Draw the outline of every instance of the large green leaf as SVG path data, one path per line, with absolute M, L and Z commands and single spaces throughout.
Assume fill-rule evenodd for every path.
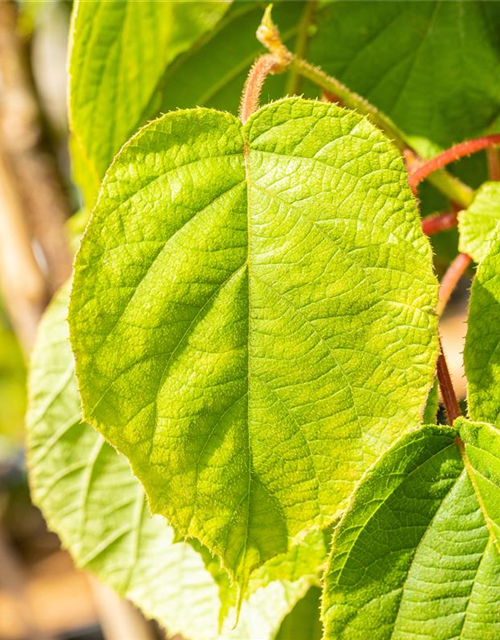
M 464 353 L 464 363 L 468 384 L 468 405 L 470 417 L 475 420 L 482 420 L 497 424 L 500 416 L 500 353 L 499 349 L 500 339 L 500 227 L 493 234 L 488 242 L 490 250 L 479 266 L 473 282 L 469 307 L 468 325 Z
M 216 568 L 220 563 L 210 559 L 208 552 L 197 553 L 189 543 L 173 542 L 174 533 L 161 516 L 150 516 L 142 487 L 132 475 L 127 460 L 119 454 L 95 431 L 81 420 L 79 399 L 66 321 L 68 294 L 67 287 L 56 298 L 43 319 L 33 356 L 30 384 L 30 409 L 27 420 L 28 450 L 32 496 L 43 512 L 51 528 L 57 532 L 79 566 L 88 568 L 103 581 L 140 606 L 147 614 L 156 618 L 173 634 L 179 631 L 186 638 L 209 640 L 218 637 L 219 619 L 227 617 L 220 638 L 248 640 L 273 638 L 282 619 L 305 593 L 309 586 L 318 582 L 318 572 L 326 557 L 326 546 L 321 532 L 315 532 L 285 557 L 274 559 L 252 575 L 247 598 L 243 600 L 238 627 L 231 629 L 235 618 L 234 599 L 225 573 Z
M 495 534 L 499 523 L 500 485 L 500 433 L 487 424 L 474 424 L 461 419 L 455 423 L 465 443 L 463 458 L 455 439 L 456 432 L 448 427 L 425 427 L 401 439 L 369 472 L 357 490 L 350 508 L 335 532 L 331 559 L 325 580 L 323 615 L 327 639 L 415 640 L 425 638 L 436 640 L 494 640 L 500 635 L 500 561 Z M 484 486 L 478 487 L 478 478 L 484 478 Z M 490 524 L 496 518 L 495 530 Z
M 146 489 L 153 511 L 165 515 L 180 534 L 197 538 L 222 559 L 228 571 L 241 576 L 287 548 L 312 528 L 323 527 L 337 517 L 362 472 L 398 434 L 418 423 L 433 376 L 437 347 L 435 315 L 436 287 L 428 242 L 421 233 L 418 213 L 399 154 L 378 130 L 358 114 L 324 103 L 288 98 L 259 110 L 244 127 L 230 114 L 204 109 L 170 113 L 148 126 L 124 148 L 109 171 L 77 259 L 69 323 L 86 419 L 127 456 Z
M 159 93 L 167 67 L 179 54 L 187 49 L 216 24 L 230 6 L 230 2 L 186 2 L 145 0 L 141 2 L 122 0 L 107 2 L 76 0 L 72 27 L 70 60 L 69 111 L 72 131 L 74 138 L 72 146 L 76 176 L 83 189 L 87 207 L 91 206 L 103 175 L 116 153 L 127 139 L 149 119 L 158 114 Z
M 460 0 L 421 2 L 417 1 L 353 2 L 349 1 L 333 3 L 321 20 L 316 36 L 311 41 L 309 57 L 378 107 L 393 119 L 422 154 L 431 155 L 455 142 L 475 136 L 490 128 L 500 112 L 500 84 L 497 79 L 500 63 L 500 38 L 497 26 L 500 22 L 500 3 Z
M 489 252 L 490 240 L 495 229 L 500 220 L 500 182 L 486 182 L 477 191 L 473 201 L 467 210 L 461 211 L 459 215 L 459 227 L 460 235 L 459 248 L 461 252 L 469 254 L 477 262 L 481 262 Z

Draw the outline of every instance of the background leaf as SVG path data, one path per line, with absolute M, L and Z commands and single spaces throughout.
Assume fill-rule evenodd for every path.
M 164 91 L 157 114 L 177 108 L 188 108 L 196 106 L 206 106 L 237 113 L 244 84 L 250 68 L 257 57 L 265 51 L 257 39 L 256 32 L 267 4 L 266 2 L 235 2 L 227 14 L 218 24 L 197 46 L 193 47 L 180 56 L 170 67 L 164 78 L 164 86 L 175 88 L 171 91 Z M 308 2 L 297 1 L 291 2 L 278 2 L 273 5 L 273 20 L 279 25 L 283 42 L 294 52 L 297 47 L 297 41 L 302 27 L 301 23 Z M 262 103 L 284 96 L 290 86 L 291 72 L 268 77 L 263 88 Z M 315 90 L 312 95 L 318 95 L 320 90 Z
M 378 130 L 358 114 L 322 103 L 290 98 L 263 108 L 244 127 L 231 115 L 204 109 L 170 113 L 148 126 L 124 148 L 109 171 L 76 263 L 70 322 L 85 415 L 127 457 L 146 488 L 153 510 L 166 516 L 180 534 L 195 537 L 222 558 L 229 571 L 241 576 L 283 551 L 308 530 L 330 524 L 344 506 L 352 488 L 365 469 L 401 431 L 418 424 L 434 372 L 437 347 L 435 315 L 436 289 L 429 246 L 421 231 L 418 214 L 399 154 Z
M 69 71 L 70 75 L 69 109 L 71 128 L 74 138 L 72 145 L 76 178 L 83 188 L 86 206 L 90 209 L 96 195 L 102 176 L 123 143 L 147 121 L 158 114 L 158 99 L 166 68 L 177 56 L 196 42 L 202 35 L 213 27 L 229 8 L 230 2 L 202 2 L 148 1 L 136 3 L 125 0 L 115 0 L 111 2 L 93 2 L 77 1 L 74 9 Z
M 33 356 L 30 383 L 30 410 L 27 418 L 28 456 L 33 500 L 42 508 L 50 527 L 56 531 L 78 565 L 92 571 L 97 577 L 142 608 L 147 614 L 156 618 L 173 634 L 178 632 L 188 639 L 212 640 L 217 637 L 237 640 L 272 639 L 282 619 L 306 592 L 310 584 L 317 583 L 319 570 L 326 556 L 326 545 L 321 532 L 314 533 L 288 555 L 262 567 L 252 578 L 247 599 L 243 600 L 239 624 L 234 630 L 234 598 L 229 588 L 226 574 L 218 569 L 219 563 L 211 559 L 206 549 L 201 555 L 187 542 L 174 542 L 174 533 L 161 516 L 150 516 L 143 489 L 131 473 L 127 460 L 106 443 L 103 437 L 80 419 L 80 406 L 66 321 L 68 293 L 68 286 L 56 297 L 43 319 Z M 219 619 L 227 616 L 223 631 L 218 635 Z M 220 596 L 225 600 L 221 609 Z
M 459 213 L 459 229 L 460 235 L 459 248 L 461 252 L 469 254 L 476 262 L 480 262 L 487 256 L 490 246 L 490 239 L 497 225 L 500 221 L 500 182 L 485 182 L 477 191 L 469 208 Z
M 327 639 L 357 639 L 361 637 L 397 640 L 426 637 L 441 640 L 456 638 L 471 640 L 493 640 L 500 631 L 500 618 L 497 605 L 500 594 L 500 558 L 486 521 L 490 516 L 482 511 L 472 483 L 465 469 L 454 431 L 448 427 L 426 427 L 402 438 L 369 472 L 356 492 L 351 508 L 335 531 L 332 553 L 325 580 L 323 615 Z M 473 427 L 461 419 L 454 424 L 466 431 Z M 488 425 L 474 425 L 474 430 L 491 429 Z

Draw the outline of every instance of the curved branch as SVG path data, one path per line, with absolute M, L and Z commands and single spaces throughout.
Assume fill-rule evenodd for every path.
M 444 275 L 441 281 L 439 289 L 439 301 L 437 307 L 437 315 L 441 316 L 449 300 L 459 281 L 472 261 L 471 257 L 466 254 L 459 254 L 453 261 Z
M 259 105 L 260 96 L 264 82 L 269 74 L 278 72 L 282 70 L 279 59 L 273 54 L 264 54 L 257 59 L 253 65 L 246 80 L 242 96 L 239 113 L 240 120 L 245 123 L 250 116 L 255 112 Z
M 448 230 L 456 227 L 458 223 L 458 211 L 450 211 L 448 212 L 435 214 L 422 218 L 422 230 L 427 236 L 434 235 L 440 232 Z
M 431 174 L 442 169 L 449 164 L 459 159 L 480 151 L 500 144 L 500 134 L 495 134 L 471 140 L 458 144 L 443 152 L 431 159 L 418 165 L 410 172 L 409 181 L 410 186 L 414 192 L 417 186 L 421 182 Z

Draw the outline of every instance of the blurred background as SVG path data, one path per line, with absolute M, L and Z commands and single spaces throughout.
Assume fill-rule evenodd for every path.
M 69 555 L 61 549 L 58 537 L 49 532 L 40 513 L 30 502 L 23 445 L 23 427 L 26 397 L 26 363 L 41 313 L 54 292 L 67 278 L 71 269 L 72 254 L 69 239 L 68 219 L 79 209 L 79 194 L 72 184 L 70 174 L 66 101 L 66 56 L 71 3 L 62 0 L 18 2 L 0 0 L 0 406 L 0 640 L 99 639 L 144 640 L 162 637 L 153 625 L 146 623 L 135 609 L 125 604 L 82 572 L 75 569 Z
M 84 573 L 75 569 L 69 555 L 62 549 L 56 536 L 48 531 L 40 513 L 30 502 L 23 447 L 23 429 L 26 389 L 26 363 L 41 313 L 54 292 L 69 276 L 72 260 L 71 231 L 78 228 L 79 193 L 72 183 L 68 149 L 68 128 L 66 106 L 66 54 L 71 2 L 61 0 L 18 2 L 0 0 L 0 407 L 0 640 L 98 639 L 115 640 L 144 640 L 163 637 L 154 625 L 145 621 L 135 609 L 119 600 Z M 443 321 L 444 346 L 456 386 L 463 398 L 465 391 L 461 361 L 468 280 L 461 285 Z

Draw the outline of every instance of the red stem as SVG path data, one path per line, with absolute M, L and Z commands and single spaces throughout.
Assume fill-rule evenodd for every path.
M 244 124 L 250 116 L 258 108 L 261 91 L 266 78 L 271 73 L 281 67 L 280 62 L 274 54 L 264 54 L 257 59 L 251 69 L 248 76 L 244 88 L 240 108 L 239 117 Z
M 488 171 L 490 180 L 495 181 L 500 181 L 500 161 L 498 149 L 494 148 L 489 148 L 487 151 Z
M 495 134 L 464 142 L 456 145 L 418 166 L 410 173 L 409 180 L 410 186 L 414 192 L 419 183 L 432 173 L 441 169 L 450 163 L 471 154 L 491 147 L 500 144 L 500 134 Z
M 447 364 L 443 351 L 442 346 L 440 341 L 440 350 L 437 363 L 437 375 L 441 394 L 450 425 L 454 423 L 455 419 L 461 415 L 460 409 L 452 383 Z
M 443 312 L 456 286 L 470 264 L 472 260 L 470 256 L 466 254 L 459 254 L 453 261 L 444 275 L 441 281 L 439 289 L 439 299 L 437 307 L 437 315 L 440 316 Z
M 458 225 L 457 211 L 448 211 L 450 212 L 440 213 L 428 216 L 422 219 L 422 231 L 428 236 L 436 234 L 442 231 L 452 229 Z
M 437 375 L 441 394 L 448 418 L 451 425 L 460 414 L 460 409 L 452 383 L 442 345 L 440 340 L 439 345 L 440 350 L 437 365 Z M 454 260 L 446 272 L 440 284 L 439 293 L 439 300 L 437 308 L 437 316 L 441 315 L 452 293 L 463 274 L 471 262 L 471 258 L 465 254 L 459 254 Z
M 342 106 L 343 106 L 341 100 L 335 95 L 331 92 L 323 89 L 322 94 L 322 100 L 326 102 L 328 102 Z

